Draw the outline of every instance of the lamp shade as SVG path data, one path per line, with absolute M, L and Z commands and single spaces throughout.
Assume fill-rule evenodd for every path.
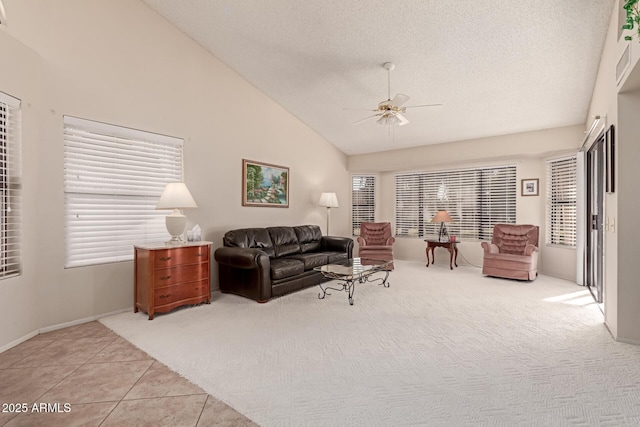
M 321 194 L 321 195 L 319 203 L 319 206 L 324 207 L 332 208 L 336 208 L 339 207 L 338 201 L 336 193 L 332 192 L 325 192 Z
M 197 208 L 197 204 L 190 193 L 187 187 L 184 183 L 168 183 L 165 188 L 155 209 L 178 209 Z
M 453 220 L 446 210 L 439 210 L 436 214 L 431 221 L 432 222 L 453 222 Z

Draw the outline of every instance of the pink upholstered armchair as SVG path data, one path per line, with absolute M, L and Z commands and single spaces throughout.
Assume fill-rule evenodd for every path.
M 360 235 L 357 239 L 359 246 L 359 257 L 364 258 L 387 261 L 393 261 L 393 244 L 396 240 L 392 235 L 390 223 L 386 222 L 373 223 L 367 222 L 363 222 L 360 226 Z M 393 264 L 392 264 L 386 269 L 393 270 Z
M 483 269 L 482 273 L 489 276 L 523 280 L 534 280 L 537 276 L 539 227 L 534 225 L 496 224 L 493 231 L 492 242 L 481 242 L 484 249 Z

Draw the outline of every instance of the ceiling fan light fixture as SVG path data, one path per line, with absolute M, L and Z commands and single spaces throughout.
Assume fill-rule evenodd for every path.
M 381 115 L 379 119 L 376 122 L 381 125 L 388 126 L 402 125 L 401 120 L 394 114 L 387 113 L 382 115 Z

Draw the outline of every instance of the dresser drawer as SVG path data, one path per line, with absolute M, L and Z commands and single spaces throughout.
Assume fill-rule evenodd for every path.
M 209 246 L 194 246 L 192 247 L 188 247 L 165 249 L 154 251 L 154 268 L 161 268 L 185 264 L 194 264 L 209 260 Z
M 186 265 L 182 265 L 174 267 L 154 270 L 153 274 L 154 278 L 154 287 L 157 288 L 164 287 L 183 282 L 189 282 L 207 278 L 209 278 L 209 262 L 203 262 L 205 263 Z
M 164 288 L 156 289 L 154 295 L 154 305 L 159 306 L 169 304 L 174 302 L 205 295 L 209 292 L 209 288 L 208 279 L 207 279 L 195 282 L 185 283 L 179 285 L 166 287 Z

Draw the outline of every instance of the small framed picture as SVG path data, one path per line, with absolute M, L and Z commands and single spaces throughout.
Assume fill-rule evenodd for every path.
M 539 196 L 539 179 L 535 178 L 536 179 L 521 179 L 521 196 Z

